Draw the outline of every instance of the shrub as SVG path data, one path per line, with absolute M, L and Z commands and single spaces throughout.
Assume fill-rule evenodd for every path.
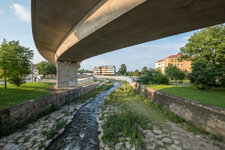
M 169 81 L 167 76 L 166 76 L 159 71 L 154 69 L 149 69 L 148 71 L 147 69 L 144 75 L 145 76 L 140 77 L 138 80 L 138 82 L 141 82 L 145 84 L 168 84 L 168 80 Z
M 207 89 L 211 87 L 216 84 L 216 79 L 215 66 L 211 63 L 209 63 L 203 60 L 199 61 L 198 61 L 192 64 L 192 71 L 189 75 L 190 83 L 191 81 L 192 86 L 198 89 Z

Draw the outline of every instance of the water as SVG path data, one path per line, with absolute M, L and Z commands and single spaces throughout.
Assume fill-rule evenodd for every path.
M 73 119 L 71 123 L 67 125 L 65 130 L 62 134 L 52 141 L 48 147 L 47 146 L 46 150 L 94 150 L 98 149 L 98 136 L 97 127 L 98 129 L 97 119 L 98 113 L 106 97 L 113 91 L 122 84 L 115 82 L 114 86 L 108 90 L 100 94 L 84 106 L 75 114 Z

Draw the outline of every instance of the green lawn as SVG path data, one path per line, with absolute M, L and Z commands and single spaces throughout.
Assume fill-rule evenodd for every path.
M 12 85 L 8 85 L 8 89 L 4 89 L 4 85 L 0 85 L 0 109 L 3 108 L 11 106 L 33 99 L 39 98 L 45 96 L 49 93 L 49 89 L 56 83 L 50 82 L 38 82 L 34 83 L 27 83 L 23 84 L 19 87 Z
M 171 94 L 187 98 L 201 102 L 216 106 L 223 108 L 225 108 L 225 88 L 214 88 L 207 90 L 201 90 L 193 89 L 193 88 L 189 86 L 185 86 L 167 85 L 158 85 L 152 84 L 150 85 L 146 85 L 144 86 L 148 87 L 165 92 Z

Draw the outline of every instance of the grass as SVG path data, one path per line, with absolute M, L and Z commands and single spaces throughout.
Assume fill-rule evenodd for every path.
M 46 96 L 49 92 L 50 88 L 56 83 L 48 82 L 37 82 L 33 83 L 29 82 L 31 83 L 25 83 L 23 84 L 19 87 L 9 84 L 8 87 L 8 89 L 4 89 L 4 85 L 0 85 L 0 109 L 8 107 L 24 102 L 28 101 L 32 99 L 35 99 Z
M 58 106 L 54 105 L 51 106 L 47 108 L 46 109 L 35 116 L 33 116 L 26 121 L 26 122 L 19 124 L 18 124 L 15 126 L 11 126 L 9 127 L 4 124 L 3 125 L 1 113 L 0 116 L 0 138 L 11 134 L 21 129 L 26 129 L 29 124 L 32 123 L 33 123 L 38 120 L 38 119 L 43 117 L 51 113 L 60 109 Z M 89 99 L 106 90 L 112 87 L 113 85 L 113 83 L 112 82 L 108 82 L 100 87 L 95 89 L 88 93 L 84 95 L 79 97 L 79 98 L 74 99 L 71 101 L 69 102 L 78 103 L 82 103 Z M 59 130 L 63 126 L 65 125 L 65 121 L 61 121 L 56 124 L 56 129 Z M 50 135 L 54 135 L 54 131 L 52 131 L 48 134 Z M 76 108 L 73 110 L 76 111 Z M 50 117 L 45 117 L 48 118 Z
M 145 142 L 141 139 L 142 134 L 139 128 L 152 130 L 154 125 L 162 129 L 170 129 L 166 122 L 169 120 L 173 122 L 177 123 L 185 127 L 189 131 L 195 134 L 208 134 L 191 124 L 187 122 L 180 117 L 173 113 L 166 110 L 160 105 L 154 103 L 150 100 L 135 92 L 132 88 L 128 83 L 123 82 L 123 87 L 118 88 L 118 89 L 110 94 L 105 101 L 104 105 L 110 108 L 111 106 L 120 108 L 121 112 L 119 111 L 115 112 L 111 114 L 107 115 L 106 120 L 102 126 L 104 132 L 102 138 L 103 142 L 107 144 L 111 147 L 119 142 L 119 139 L 128 137 L 131 139 L 131 143 L 135 145 L 136 148 L 140 147 L 144 148 Z M 100 120 L 104 119 L 104 114 L 108 112 L 103 112 Z M 148 125 L 150 122 L 151 126 Z
M 190 86 L 181 86 L 171 85 L 167 85 L 149 84 L 151 85 L 146 85 L 144 86 L 148 87 L 165 92 L 171 94 L 176 95 L 182 97 L 188 98 L 194 100 L 204 103 L 212 105 L 223 108 L 225 108 L 225 88 L 218 87 L 216 88 L 212 88 L 208 90 L 199 90 L 195 89 Z

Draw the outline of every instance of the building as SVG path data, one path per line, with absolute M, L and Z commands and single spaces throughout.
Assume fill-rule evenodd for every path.
M 165 60 L 159 60 L 161 61 L 157 61 L 155 64 L 155 69 L 161 68 L 160 69 L 162 72 L 163 74 L 165 70 L 164 71 L 165 67 Z
M 94 67 L 93 74 L 96 75 L 115 75 L 116 74 L 116 70 L 115 66 L 110 65 L 108 66 L 102 66 Z
M 191 61 L 182 60 L 182 62 L 180 59 L 182 55 L 180 54 L 175 54 L 177 55 L 172 55 L 168 57 L 163 60 L 157 61 L 155 64 L 155 68 L 158 69 L 156 68 L 161 68 L 163 74 L 164 72 L 165 74 L 165 68 L 170 64 L 171 64 L 184 71 L 185 70 L 189 72 L 191 72 Z

